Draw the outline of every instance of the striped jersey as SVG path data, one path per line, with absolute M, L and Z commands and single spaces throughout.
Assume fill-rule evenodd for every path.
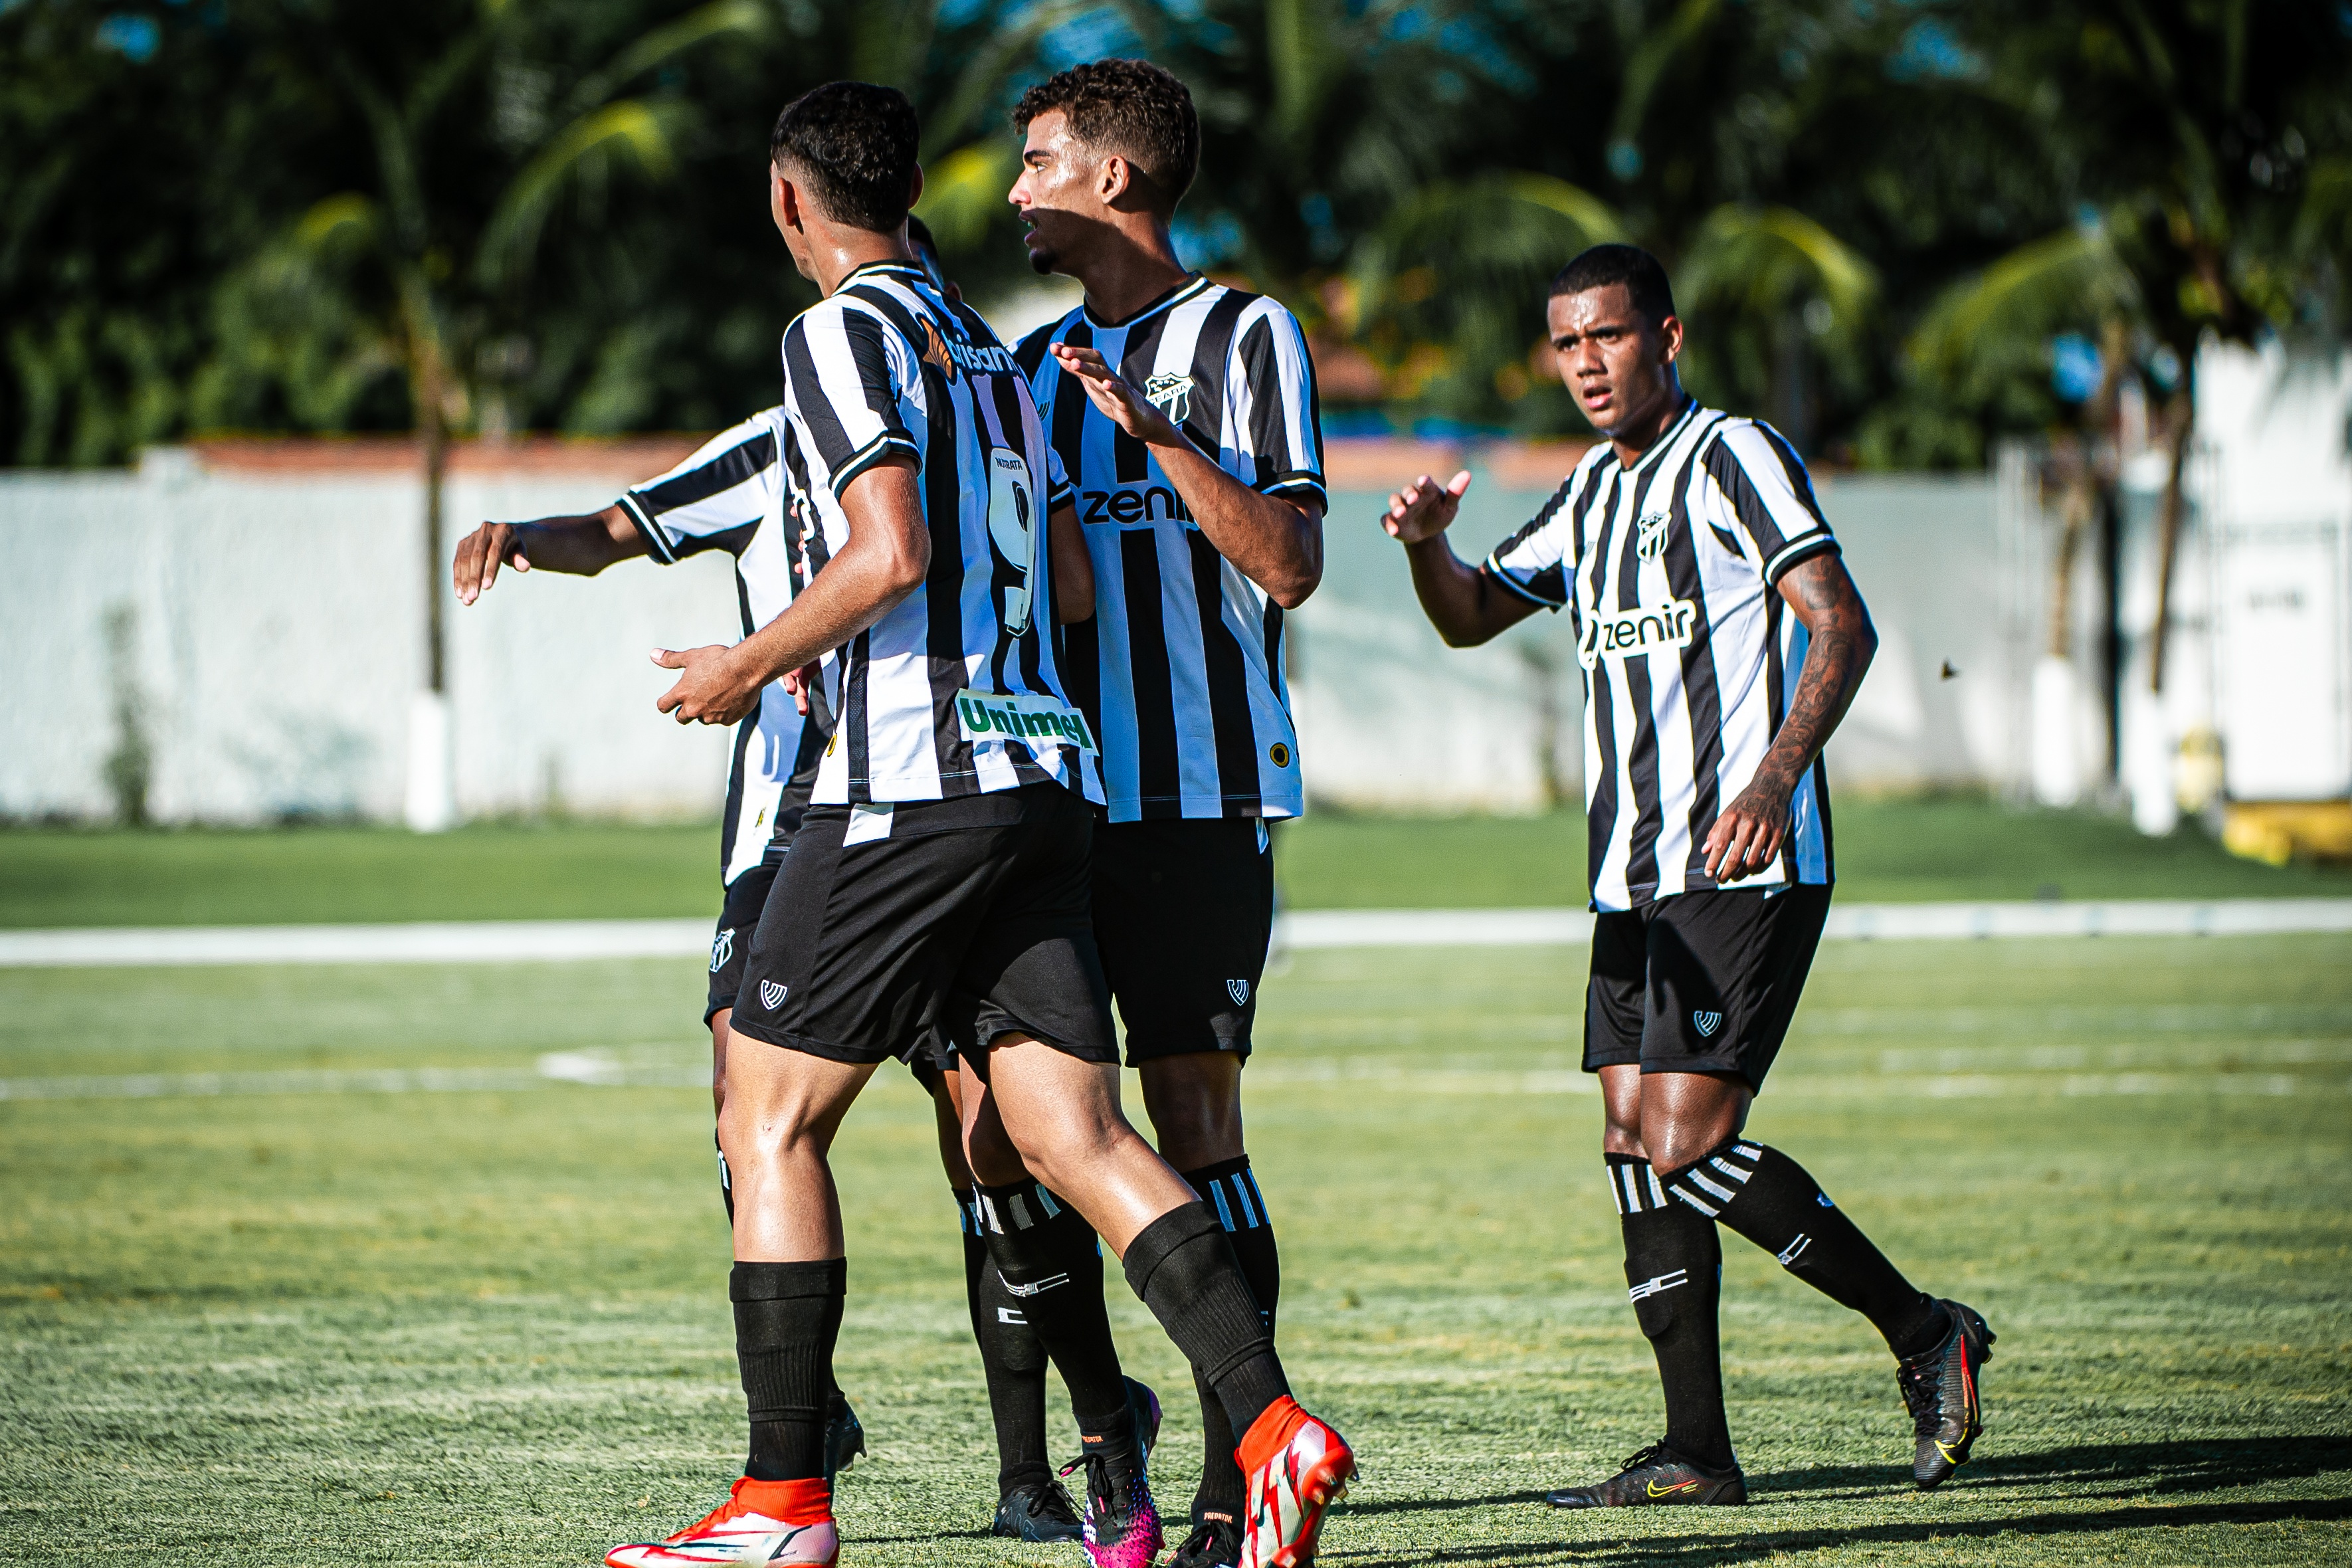
M 1283 609 L 1215 551 L 1143 442 L 1121 432 L 1047 352 L 1055 342 L 1097 349 L 1227 472 L 1261 492 L 1326 504 L 1315 372 L 1297 321 L 1276 300 L 1193 277 L 1124 322 L 1105 323 L 1083 307 L 1024 340 L 1017 353 L 1076 497 L 1096 579 L 1096 617 L 1067 628 L 1071 691 L 1098 732 L 1110 820 L 1297 816 L 1303 808 L 1301 775 L 1283 659 Z
M 743 636 L 767 625 L 790 603 L 801 580 L 803 553 L 798 515 L 785 485 L 782 452 L 788 430 L 781 408 L 769 408 L 713 438 L 671 471 L 623 495 L 618 503 L 643 536 L 652 559 L 664 565 L 708 550 L 723 550 L 733 556 Z M 722 878 L 728 883 L 760 863 L 773 840 L 790 840 L 832 724 L 818 694 L 806 719 L 778 682 L 761 692 L 760 706 L 737 727 L 721 834 Z
M 1093 729 L 1068 700 L 1057 660 L 1046 515 L 1068 495 L 1024 376 L 978 313 L 944 299 L 913 263 L 887 262 L 862 266 L 789 326 L 782 340 L 786 475 L 808 510 L 805 548 L 812 579 L 849 538 L 840 493 L 876 463 L 896 456 L 914 458 L 931 557 L 925 583 L 824 661 L 838 727 L 821 761 L 812 800 L 823 804 L 884 804 L 967 796 L 1051 780 L 1100 801 Z
M 1800 458 L 1770 426 L 1689 404 L 1663 437 L 1628 467 L 1604 441 L 1589 451 L 1533 521 L 1493 551 L 1482 569 L 1510 591 L 1550 610 L 1570 609 L 1586 683 L 1584 744 L 1591 900 L 1596 910 L 1624 910 L 1680 893 L 1711 888 L 1703 846 L 1721 809 L 1748 785 L 1784 719 L 1807 652 L 1807 630 L 1777 593 L 1778 579 L 1799 561 L 1837 550 Z M 1795 788 L 1787 845 L 1772 867 L 1727 886 L 1763 889 L 1833 880 L 1827 778 L 1819 759 Z

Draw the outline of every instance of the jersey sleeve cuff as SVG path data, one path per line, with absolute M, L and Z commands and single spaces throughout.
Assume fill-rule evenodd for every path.
M 828 486 L 837 498 L 855 479 L 879 461 L 892 455 L 900 454 L 919 459 L 921 454 L 910 438 L 895 432 L 886 431 L 844 462 L 831 477 Z
M 1328 513 L 1328 497 L 1322 476 L 1314 472 L 1302 470 L 1276 476 L 1253 487 L 1263 494 L 1279 496 L 1296 501 L 1310 500 Z
M 660 565 L 675 564 L 678 557 L 674 545 L 635 491 L 624 492 L 618 503 L 647 544 L 649 554 Z
M 1816 532 L 1789 542 L 1765 564 L 1762 575 L 1767 585 L 1774 585 L 1788 570 L 1806 560 L 1823 553 L 1840 553 L 1840 546 L 1834 536 L 1822 532 Z
M 1490 555 L 1480 568 L 1482 573 L 1519 597 L 1533 605 L 1556 613 L 1565 606 L 1565 601 L 1554 601 L 1540 596 L 1520 584 Z
M 1074 504 L 1077 492 L 1074 484 L 1065 480 L 1048 489 L 1048 511 L 1066 504 Z

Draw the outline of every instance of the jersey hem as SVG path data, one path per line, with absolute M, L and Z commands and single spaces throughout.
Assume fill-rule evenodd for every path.
M 825 487 L 837 500 L 851 482 L 882 458 L 894 451 L 902 452 L 919 460 L 922 454 L 910 439 L 894 433 L 887 432 L 877 437 L 865 448 L 852 455 L 830 479 Z
M 665 565 L 675 564 L 677 559 L 674 545 L 667 539 L 665 532 L 653 519 L 643 502 L 634 491 L 625 491 L 618 502 L 647 545 L 649 552 L 657 563 Z
M 1328 510 L 1328 487 L 1320 475 L 1303 470 L 1279 476 L 1253 487 L 1263 494 L 1276 495 L 1286 491 L 1310 493 Z
M 1822 553 L 1843 553 L 1838 542 L 1832 535 L 1820 533 L 1789 543 L 1764 566 L 1762 575 L 1768 586 L 1776 585 L 1779 579 L 1795 565 Z
M 1505 570 L 1499 567 L 1492 554 L 1481 565 L 1482 572 L 1528 603 L 1555 613 L 1566 607 L 1566 601 L 1554 602 L 1544 598 L 1521 585 Z

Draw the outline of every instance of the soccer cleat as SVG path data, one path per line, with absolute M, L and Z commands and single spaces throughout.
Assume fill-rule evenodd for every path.
M 1173 1555 L 1168 1568 L 1237 1568 L 1242 1546 L 1241 1527 L 1231 1519 L 1207 1518 L 1195 1521 L 1192 1530 Z
M 763 1482 L 746 1478 L 735 1481 L 727 1502 L 692 1525 L 659 1542 L 620 1545 L 604 1554 L 605 1568 L 704 1568 L 743 1563 L 820 1565 L 829 1568 L 838 1561 L 838 1532 L 830 1516 L 795 1524 L 783 1516 L 829 1510 L 829 1489 L 824 1483 L 806 1481 Z
M 1086 1453 L 1060 1469 L 1066 1477 L 1083 1468 L 1086 1472 L 1084 1504 L 1080 1515 L 1085 1549 L 1095 1568 L 1150 1568 L 1164 1545 L 1163 1529 L 1150 1490 L 1139 1446 L 1127 1454 Z
M 1955 1300 L 1938 1300 L 1952 1319 L 1952 1327 L 1941 1345 L 1899 1363 L 1897 1376 L 1901 1394 L 1916 1424 L 1915 1481 L 1920 1490 L 1933 1489 L 1969 1459 L 1972 1445 L 1982 1430 L 1978 1373 L 1989 1359 L 1996 1337 L 1979 1312 Z
M 1255 1421 L 1236 1449 L 1236 1459 L 1244 1475 L 1247 1503 L 1238 1568 L 1307 1568 L 1315 1559 L 1319 1533 L 1328 1506 L 1340 1498 L 1356 1472 L 1354 1455 L 1344 1438 L 1332 1427 L 1305 1412 L 1290 1395 L 1281 1396 Z
M 840 1471 L 850 1468 L 855 1459 L 866 1452 L 862 1425 L 844 1394 L 836 1388 L 828 1395 L 825 1434 L 825 1480 L 829 1485 Z
M 1124 1378 L 1129 1408 L 1134 1419 L 1139 1454 L 1147 1468 L 1150 1452 L 1156 1447 L 1162 1418 L 1162 1407 L 1155 1391 L 1132 1376 Z
M 1554 1508 L 1573 1509 L 1662 1505 L 1740 1505 L 1747 1500 L 1743 1474 L 1736 1465 L 1718 1470 L 1689 1459 L 1659 1443 L 1645 1447 L 1629 1458 L 1618 1475 L 1591 1487 L 1566 1489 L 1547 1493 L 1546 1501 Z
M 1055 1480 L 1047 1479 L 1015 1484 L 1000 1500 L 990 1532 L 992 1536 L 1015 1539 L 1029 1543 L 1050 1543 L 1081 1541 L 1085 1532 L 1076 1508 L 1066 1491 Z

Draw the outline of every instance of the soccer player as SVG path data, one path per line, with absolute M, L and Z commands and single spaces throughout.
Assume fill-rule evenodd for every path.
M 619 561 L 646 556 L 663 565 L 716 548 L 735 558 L 738 600 L 747 637 L 780 613 L 806 574 L 802 513 L 783 471 L 788 427 L 779 406 L 763 411 L 708 442 L 671 471 L 631 489 L 599 513 L 518 523 L 485 522 L 457 546 L 452 579 L 461 602 L 475 603 L 506 567 L 592 576 Z M 704 1022 L 712 1036 L 714 1106 L 722 1110 L 729 1024 L 754 929 L 808 800 L 820 755 L 835 724 L 821 692 L 796 673 L 763 688 L 758 708 L 738 726 L 721 830 L 722 907 L 712 945 Z M 962 1148 L 957 1079 L 933 1051 L 918 1049 L 908 1061 L 935 1102 L 942 1162 L 957 1201 L 964 1249 L 968 1307 L 985 1372 L 1000 1460 L 1000 1500 L 992 1532 L 1038 1542 L 1079 1540 L 1081 1524 L 1046 1462 L 1045 1397 L 1046 1354 L 988 1254 Z M 864 1451 L 862 1429 L 837 1389 L 828 1397 L 828 1476 Z M 909 239 L 936 288 L 953 300 L 961 297 L 943 278 L 928 230 L 909 218 Z M 720 1192 L 731 1222 L 734 1205 L 723 1152 L 719 1160 Z M 1148 1409 L 1152 1396 L 1138 1384 L 1139 1402 Z
M 1020 370 L 977 315 L 943 299 L 911 261 L 904 221 L 920 189 L 914 111 L 894 89 L 834 82 L 787 105 L 771 140 L 770 210 L 800 270 L 824 293 L 784 334 L 787 464 L 814 518 L 814 578 L 780 616 L 740 644 L 672 655 L 681 678 L 657 705 L 681 721 L 737 722 L 770 680 L 817 659 L 840 724 L 822 760 L 811 805 L 754 935 L 733 1017 L 721 1134 L 736 1188 L 734 1304 L 751 1451 L 729 1503 L 666 1542 L 614 1549 L 614 1568 L 729 1560 L 832 1563 L 839 1548 L 823 1458 L 824 1400 L 846 1293 L 840 1209 L 825 1153 L 841 1120 L 875 1067 L 934 1023 L 965 1042 L 1015 1151 L 1044 1189 L 987 1237 L 1007 1280 L 1024 1281 L 1024 1237 L 1066 1205 L 1111 1247 L 1136 1290 L 1193 1363 L 1205 1366 L 1273 1506 L 1244 1562 L 1282 1567 L 1311 1561 L 1326 1506 L 1354 1470 L 1346 1444 L 1297 1405 L 1249 1289 L 1214 1214 L 1124 1121 L 1108 1005 L 1087 906 L 1096 737 L 1066 696 L 1050 627 L 1066 610 L 1044 555 L 1075 534 L 1076 516 Z M 1087 1452 L 1087 1549 L 1102 1568 L 1142 1568 L 1161 1544 L 1130 1416 L 1102 1414 Z
M 1580 254 L 1553 281 L 1547 321 L 1560 375 L 1602 440 L 1589 452 L 1537 516 L 1474 569 L 1454 555 L 1444 536 L 1471 477 L 1420 478 L 1391 499 L 1385 530 L 1405 545 L 1419 601 L 1449 646 L 1480 645 L 1538 610 L 1570 608 L 1586 679 L 1585 745 L 1592 942 L 1583 1066 L 1602 1080 L 1606 1174 L 1622 1223 L 1630 1297 L 1662 1373 L 1667 1431 L 1609 1480 L 1549 1494 L 1558 1507 L 1742 1503 L 1747 1494 L 1724 1415 L 1718 1351 L 1719 1224 L 1771 1253 L 1792 1275 L 1868 1318 L 1898 1360 L 1898 1386 L 1916 1424 L 1915 1481 L 1932 1489 L 1966 1460 L 1981 1426 L 1976 1380 L 1995 1337 L 1976 1310 L 1916 1289 L 1788 1154 L 1741 1135 L 1748 1112 L 1788 1028 L 1826 918 L 1833 873 L 1822 749 L 1864 677 L 1876 637 L 1798 457 L 1769 426 L 1701 407 L 1682 390 L 1674 363 L 1685 339 L 1663 268 L 1645 250 L 1607 244 Z
M 1025 223 L 1032 266 L 1080 280 L 1085 302 L 1017 349 L 1059 459 L 1072 479 L 1096 584 L 1096 617 L 1069 630 L 1068 683 L 1101 744 L 1108 819 L 1094 835 L 1093 928 L 1161 1153 L 1215 1209 L 1272 1333 L 1280 1280 L 1273 1226 L 1244 1149 L 1240 1087 L 1274 913 L 1267 821 L 1303 810 L 1300 766 L 1283 665 L 1284 615 L 1311 594 L 1321 575 L 1324 491 L 1314 373 L 1298 322 L 1276 300 L 1210 281 L 1179 261 L 1169 226 L 1199 165 L 1199 120 L 1183 82 L 1142 60 L 1107 59 L 1066 69 L 1026 91 L 1013 115 L 1026 140 L 1012 199 Z M 1235 1563 L 1252 1504 L 1211 1367 L 1194 1364 L 1204 1429 L 1204 1470 L 1175 1568 Z M 989 1181 L 988 1159 L 975 1142 L 975 1171 Z

